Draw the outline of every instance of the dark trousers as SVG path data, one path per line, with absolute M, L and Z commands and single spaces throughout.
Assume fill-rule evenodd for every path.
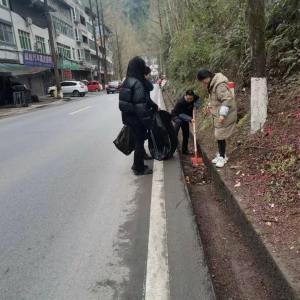
M 189 123 L 180 119 L 181 118 L 175 118 L 177 119 L 173 119 L 174 123 L 175 123 L 174 127 L 177 134 L 177 136 L 181 127 L 183 137 L 182 148 L 182 152 L 186 152 L 188 150 L 188 146 L 189 132 Z
M 219 153 L 221 157 L 225 158 L 226 148 L 226 140 L 218 140 L 218 143 Z
M 145 137 L 145 132 L 146 132 L 145 128 L 141 122 L 135 119 L 131 120 L 129 120 L 126 122 L 131 128 L 133 132 L 135 139 L 134 161 L 133 166 L 134 164 L 136 171 L 140 171 L 144 170 L 144 155 L 145 151 L 144 147 Z

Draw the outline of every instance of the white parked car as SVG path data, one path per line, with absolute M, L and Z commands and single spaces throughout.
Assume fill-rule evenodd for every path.
M 71 94 L 76 97 L 80 97 L 79 96 L 83 97 L 88 93 L 88 89 L 86 85 L 79 81 L 62 81 L 61 84 L 63 94 Z M 54 91 L 58 90 L 56 86 L 52 86 L 48 88 L 48 95 L 49 93 L 52 97 L 54 92 Z

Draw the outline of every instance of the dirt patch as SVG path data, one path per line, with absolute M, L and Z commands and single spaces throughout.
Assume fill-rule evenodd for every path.
M 294 285 L 299 293 L 300 289 L 300 210 L 299 206 L 300 200 L 300 109 L 300 86 L 292 86 L 288 88 L 277 84 L 270 87 L 268 114 L 268 119 L 262 131 L 254 135 L 249 135 L 250 127 L 249 109 L 245 103 L 249 103 L 249 95 L 245 93 L 236 98 L 241 113 L 237 133 L 230 139 L 227 156 L 230 158 L 229 163 L 221 172 L 223 178 L 238 198 L 250 220 L 259 231 L 270 251 L 274 253 L 287 274 L 291 277 Z M 208 131 L 203 129 L 199 136 L 199 140 L 206 153 L 212 158 L 215 153 L 216 146 L 209 127 Z
M 225 202 L 217 196 L 212 183 L 212 179 L 205 166 L 192 167 L 189 157 L 181 154 L 183 168 L 199 230 L 208 264 L 216 290 L 217 299 L 247 300 L 245 299 L 254 300 L 277 300 L 276 296 L 272 294 L 271 290 L 265 282 L 259 268 L 256 263 L 255 259 L 248 249 L 241 233 L 232 221 L 231 217 Z M 168 111 L 172 109 L 172 104 L 165 98 Z M 181 142 L 181 135 L 178 140 Z

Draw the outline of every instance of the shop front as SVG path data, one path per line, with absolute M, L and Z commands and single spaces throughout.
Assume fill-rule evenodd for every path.
M 62 81 L 65 80 L 75 80 L 79 81 L 86 80 L 91 80 L 91 70 L 88 69 L 84 66 L 68 59 L 62 58 L 60 58 L 59 61 L 58 65 L 60 70 L 60 74 Z
M 26 85 L 31 91 L 32 95 L 41 96 L 47 94 L 47 89 L 51 84 L 51 70 L 53 67 L 52 56 L 50 55 L 38 53 L 30 51 L 24 50 L 23 53 L 23 62 L 25 66 L 32 67 L 41 68 L 45 69 L 45 71 L 33 74 L 29 74 L 18 76 L 17 80 Z
M 18 105 L 26 102 L 30 102 L 30 96 L 28 100 L 28 95 L 45 95 L 45 88 L 44 83 L 46 78 L 50 76 L 51 72 L 49 68 L 35 67 L 25 65 L 5 63 L 0 63 L 0 105 L 16 105 L 15 92 L 21 98 L 20 103 L 18 99 Z

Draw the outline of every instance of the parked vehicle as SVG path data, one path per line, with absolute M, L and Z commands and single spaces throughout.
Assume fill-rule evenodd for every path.
M 108 83 L 105 87 L 105 88 L 107 92 L 107 94 L 118 92 L 119 92 L 121 84 L 122 83 L 118 80 L 119 81 L 113 81 Z
M 102 90 L 102 86 L 100 85 L 99 81 L 91 81 L 87 83 L 88 91 L 98 91 Z
M 76 97 L 80 97 L 78 96 L 84 97 L 88 92 L 88 88 L 82 82 L 76 81 L 62 81 L 61 84 L 63 94 L 71 94 Z M 48 95 L 49 93 L 52 97 L 53 95 L 54 91 L 58 90 L 56 86 L 52 86 L 48 88 Z

